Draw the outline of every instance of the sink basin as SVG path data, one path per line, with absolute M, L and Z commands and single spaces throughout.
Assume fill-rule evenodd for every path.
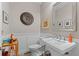
M 55 38 L 43 38 L 42 41 L 43 41 L 48 45 L 57 51 L 63 54 L 69 51 L 76 46 L 76 43 L 74 42 L 70 43 L 72 44 L 68 43 L 68 41 L 59 40 Z

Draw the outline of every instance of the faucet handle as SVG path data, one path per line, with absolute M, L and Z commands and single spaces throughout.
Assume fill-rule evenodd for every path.
M 65 36 L 64 39 L 65 41 Z
M 65 38 L 66 37 L 62 36 L 62 40 L 65 40 Z
M 61 40 L 61 35 L 57 36 L 59 37 L 59 40 Z
M 58 39 L 58 37 L 55 33 L 54 38 Z

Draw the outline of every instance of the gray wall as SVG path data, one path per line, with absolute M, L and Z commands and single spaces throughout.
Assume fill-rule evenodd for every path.
M 8 24 L 2 23 L 2 29 L 5 34 L 14 33 L 14 34 L 17 38 L 19 42 L 19 54 L 21 54 L 21 55 L 28 51 L 29 50 L 28 46 L 32 44 L 34 44 L 39 40 L 40 34 L 40 3 L 36 2 L 38 3 L 27 2 L 29 3 L 25 2 L 21 3 L 23 2 L 19 3 L 21 2 L 17 3 L 19 2 L 14 3 L 16 2 L 10 3 L 12 2 L 7 3 L 9 2 L 5 2 L 3 3 L 2 4 L 2 8 L 1 9 L 8 13 Z M 29 12 L 33 15 L 34 19 L 34 23 L 32 25 L 26 26 L 25 25 L 21 23 L 20 18 L 20 16 L 22 12 Z M 1 16 L 2 18 L 2 15 Z
M 48 17 L 50 21 L 50 26 L 49 26 L 49 29 L 44 29 L 44 28 L 41 28 L 41 33 L 50 33 L 51 34 L 54 35 L 54 34 L 59 34 L 63 36 L 67 37 L 70 32 L 69 31 L 67 32 L 67 31 L 55 31 L 55 30 L 53 30 L 53 26 L 52 26 L 52 14 L 53 12 L 52 11 L 53 11 L 52 8 L 54 7 L 52 6 L 53 4 L 52 3 L 49 3 L 47 2 L 47 3 L 42 3 L 42 6 L 41 6 L 41 20 L 43 20 L 46 19 Z M 77 4 L 77 31 L 73 31 L 73 32 L 71 32 L 73 37 L 75 37 L 75 38 L 79 38 L 79 26 L 78 25 L 79 25 L 78 21 L 79 22 L 79 18 L 78 15 L 79 15 L 79 11 L 78 10 L 79 10 L 79 3 Z M 50 30 L 49 30 L 50 29 Z
M 52 23 L 52 12 L 53 4 L 55 4 L 55 2 L 42 2 L 40 9 L 40 15 L 41 19 L 40 17 L 41 22 L 40 20 L 41 24 L 43 20 L 47 19 L 48 17 L 49 23 L 49 28 L 44 28 L 40 27 L 40 33 L 41 35 L 40 36 L 46 37 L 54 35 L 51 33 L 54 32 L 52 29 L 53 28 Z
M 2 3 L 2 11 L 5 11 L 8 14 L 8 20 L 9 20 L 9 3 L 4 2 Z M 9 33 L 9 24 L 6 24 L 4 22 L 2 22 L 2 31 L 4 32 L 4 34 L 8 34 Z M 3 21 L 3 18 L 2 18 L 2 21 Z M 3 17 L 3 16 L 2 16 Z
M 1 35 L 2 27 L 2 4 L 0 2 L 0 33 Z
M 10 18 L 9 23 L 10 33 L 14 33 L 17 38 L 18 38 L 19 44 L 19 50 L 21 55 L 28 51 L 29 50 L 27 45 L 29 45 L 33 44 L 37 42 L 40 36 L 40 3 L 36 3 L 28 2 L 29 3 L 25 2 L 21 3 L 23 2 L 19 3 L 21 2 L 18 3 L 17 1 L 16 3 L 12 3 L 8 4 L 10 5 Z M 27 25 L 27 26 L 21 23 L 20 18 L 21 13 L 23 13 L 24 12 L 29 12 L 33 15 L 34 19 L 34 23 L 30 25 Z
M 40 30 L 39 25 L 40 25 L 39 21 L 40 23 L 40 5 L 36 3 L 31 3 L 27 2 L 29 3 L 10 3 L 10 7 L 11 15 L 9 22 L 10 26 L 10 32 L 19 33 L 26 33 L 24 32 L 29 33 L 38 33 Z M 25 26 L 25 25 L 21 23 L 20 19 L 20 15 L 24 12 L 29 12 L 33 15 L 34 19 L 34 23 L 31 25 Z M 38 23 L 37 24 L 37 22 L 38 22 Z M 18 30 L 18 31 L 17 32 L 17 30 Z
M 52 5 L 55 3 L 52 3 L 48 2 L 50 3 L 43 2 L 41 5 L 40 12 L 41 17 L 40 15 L 41 19 L 41 23 L 43 19 L 44 20 L 48 18 L 50 23 L 49 29 L 45 29 L 41 27 L 41 31 L 40 29 L 41 33 L 51 33 L 52 29 L 52 19 L 51 21 L 52 17 L 52 12 L 51 14 L 52 10 Z

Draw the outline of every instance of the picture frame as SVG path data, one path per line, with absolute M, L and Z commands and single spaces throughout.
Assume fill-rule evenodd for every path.
M 8 24 L 8 15 L 6 11 L 5 13 L 4 9 L 2 12 L 3 16 L 3 23 Z
M 42 28 L 49 28 L 49 23 L 48 18 L 42 21 Z
M 65 25 L 66 27 L 70 27 L 72 25 L 72 21 L 69 19 L 65 21 Z

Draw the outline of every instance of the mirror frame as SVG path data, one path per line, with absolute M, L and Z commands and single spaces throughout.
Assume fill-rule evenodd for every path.
M 53 29 L 57 31 L 62 31 L 60 30 L 65 31 L 77 31 L 77 2 L 71 2 L 72 4 L 72 22 L 73 20 L 72 24 L 74 21 L 74 25 L 72 29 L 70 29 L 60 28 L 62 29 L 56 28 L 55 23 L 56 19 L 54 18 L 56 17 L 55 14 L 55 9 L 54 8 L 55 6 L 60 4 L 61 3 L 70 3 L 68 2 L 58 2 L 53 5 L 52 13 L 53 11 L 52 16 L 53 22 L 52 20 L 53 25 L 52 23 L 53 27 Z
M 24 25 L 31 25 L 34 22 L 34 18 L 33 15 L 30 12 L 24 12 L 20 15 L 20 20 L 22 24 L 24 24 Z M 24 22 L 28 20 L 28 22 Z M 25 19 L 22 18 L 25 17 Z M 24 21 L 24 20 L 26 20 Z

